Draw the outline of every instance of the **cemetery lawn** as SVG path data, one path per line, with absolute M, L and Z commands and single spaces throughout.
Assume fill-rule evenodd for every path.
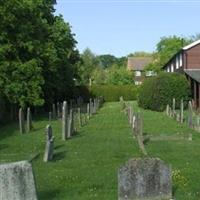
M 55 151 L 54 160 L 48 163 L 43 163 L 43 155 L 45 147 L 45 136 L 44 132 L 45 126 L 49 123 L 47 118 L 39 118 L 33 122 L 34 130 L 28 134 L 20 135 L 18 128 L 18 124 L 10 124 L 0 129 L 0 163 L 30 159 L 39 154 L 32 162 L 36 181 L 39 200 L 117 200 L 117 174 L 118 168 L 131 158 L 135 158 L 141 156 L 136 143 L 132 136 L 132 132 L 127 119 L 121 109 L 119 101 L 114 103 L 105 103 L 103 107 L 91 119 L 86 125 L 79 129 L 77 134 L 67 141 L 61 141 L 61 120 L 51 122 L 55 139 Z M 200 133 L 191 130 L 184 125 L 178 123 L 161 113 L 143 110 L 138 108 L 136 102 L 131 102 L 133 106 L 134 110 L 139 110 L 143 113 L 144 119 L 144 134 L 155 136 L 160 140 L 147 142 L 146 147 L 149 156 L 154 157 L 158 157 L 170 164 L 177 174 L 175 185 L 175 196 L 177 200 L 200 200 Z M 189 133 L 193 134 L 193 140 L 191 141 L 181 139 L 181 134 L 188 135 Z M 163 135 L 171 136 L 177 140 L 167 140 Z

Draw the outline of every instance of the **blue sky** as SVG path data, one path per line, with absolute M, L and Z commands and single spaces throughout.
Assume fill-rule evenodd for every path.
M 130 53 L 137 51 L 146 51 L 150 52 L 155 50 L 156 44 L 162 36 L 176 35 L 181 36 L 186 36 L 193 35 L 200 32 L 200 0 L 167 0 L 140 0 L 80 0 L 57 0 L 56 10 L 56 14 L 62 14 L 66 22 L 69 22 L 72 27 L 72 31 L 76 34 L 76 40 L 79 42 L 77 46 L 81 53 L 87 46 L 96 54 L 111 54 L 117 56 L 125 56 Z

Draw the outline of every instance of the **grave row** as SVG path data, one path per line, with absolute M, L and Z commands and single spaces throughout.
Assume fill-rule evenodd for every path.
M 128 121 L 131 126 L 133 132 L 133 136 L 136 140 L 141 151 L 144 157 L 145 158 L 139 158 L 131 159 L 123 166 L 119 168 L 118 175 L 118 200 L 162 200 L 168 200 L 172 199 L 172 188 L 171 171 L 171 167 L 158 158 L 150 158 L 147 156 L 147 152 L 144 145 L 143 128 L 143 117 L 141 113 L 134 112 L 133 108 L 127 103 L 123 100 L 123 97 L 120 97 L 120 102 L 122 109 L 127 115 Z
M 198 131 L 200 131 L 200 116 L 196 113 L 195 112 L 193 108 L 193 105 L 191 101 L 188 102 L 188 108 L 186 112 L 184 112 L 184 105 L 183 98 L 180 103 L 179 109 L 177 109 L 177 103 L 175 98 L 173 98 L 172 103 L 172 107 L 169 106 L 169 103 L 166 107 L 166 111 L 165 111 L 167 116 L 174 119 L 175 120 L 180 123 L 186 123 L 189 128 L 194 129 Z
M 0 164 L 0 200 L 38 200 L 36 189 L 36 185 L 33 172 L 31 163 L 28 161 L 19 161 L 19 162 Z M 79 107 L 72 106 L 70 102 L 70 109 L 67 108 L 67 102 L 65 101 L 61 104 L 57 103 L 57 108 L 54 103 L 52 106 L 52 118 L 57 119 L 61 118 L 62 122 L 62 139 L 66 140 L 72 136 L 75 130 L 75 119 L 77 116 L 77 122 L 80 128 L 84 123 L 83 117 L 84 115 L 85 120 L 90 119 L 97 111 L 100 107 L 103 102 L 103 98 L 97 98 L 89 100 L 91 101 L 86 105 L 86 112 Z M 47 162 L 53 159 L 54 149 L 54 139 L 53 132 L 51 124 L 47 125 L 45 130 L 46 136 L 46 143 L 44 156 L 43 161 Z M 25 122 L 24 113 L 21 107 L 19 110 L 19 123 L 20 133 L 25 133 Z M 26 131 L 29 132 L 32 126 L 30 107 L 27 110 L 27 124 Z M 62 110 L 60 108 L 62 104 Z

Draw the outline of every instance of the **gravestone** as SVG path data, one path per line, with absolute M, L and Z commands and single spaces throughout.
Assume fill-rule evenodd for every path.
M 87 103 L 87 119 L 90 119 L 90 105 L 91 104 Z
M 19 111 L 19 126 L 20 132 L 21 134 L 25 133 L 25 126 L 24 113 L 22 108 L 20 108 Z
M 63 102 L 62 115 L 62 139 L 65 140 L 66 140 L 67 136 L 67 116 L 68 112 L 67 103 L 66 101 Z
M 27 128 L 26 126 L 27 130 L 26 128 L 27 133 L 29 133 L 32 127 L 32 120 L 30 108 L 28 106 L 27 111 Z
M 188 113 L 189 111 L 188 116 L 188 124 L 189 128 L 193 128 L 193 112 L 192 103 L 193 102 L 189 101 L 188 106 Z
M 174 99 L 173 97 L 173 101 L 172 110 L 173 108 L 172 113 L 172 117 L 176 116 L 175 115 L 176 103 L 175 97 Z
M 45 149 L 44 158 L 43 157 L 44 162 L 47 162 L 53 159 L 54 143 L 54 139 L 51 125 L 47 125 L 45 132 L 46 134 L 46 145 Z
M 135 126 L 135 131 L 134 129 L 136 139 L 137 139 L 138 144 L 140 149 L 143 154 L 143 155 L 147 155 L 147 153 L 144 145 L 143 130 L 143 119 L 141 115 L 142 114 L 137 113 L 136 115 Z
M 145 159 L 133 159 L 129 160 L 126 164 L 119 169 L 118 174 L 118 200 L 170 200 L 172 197 L 172 190 L 171 171 L 171 167 L 167 165 L 161 160 L 157 158 L 147 158 Z
M 31 164 L 27 161 L 21 161 L 19 162 L 3 164 L 0 165 L 0 200 L 37 200 L 37 197 L 35 183 Z
M 180 110 L 180 123 L 183 123 L 184 113 L 183 114 L 184 110 L 184 106 L 183 99 L 181 99 Z
M 169 116 L 169 104 L 167 104 L 166 109 L 166 115 Z

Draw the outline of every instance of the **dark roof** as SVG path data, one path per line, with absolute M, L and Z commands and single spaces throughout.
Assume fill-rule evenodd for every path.
M 200 70 L 184 70 L 185 73 L 189 76 L 196 81 L 200 83 Z
M 128 64 L 127 66 L 129 70 L 140 70 L 140 71 L 144 70 L 144 67 L 148 64 L 152 62 L 152 58 L 150 57 L 128 57 Z

